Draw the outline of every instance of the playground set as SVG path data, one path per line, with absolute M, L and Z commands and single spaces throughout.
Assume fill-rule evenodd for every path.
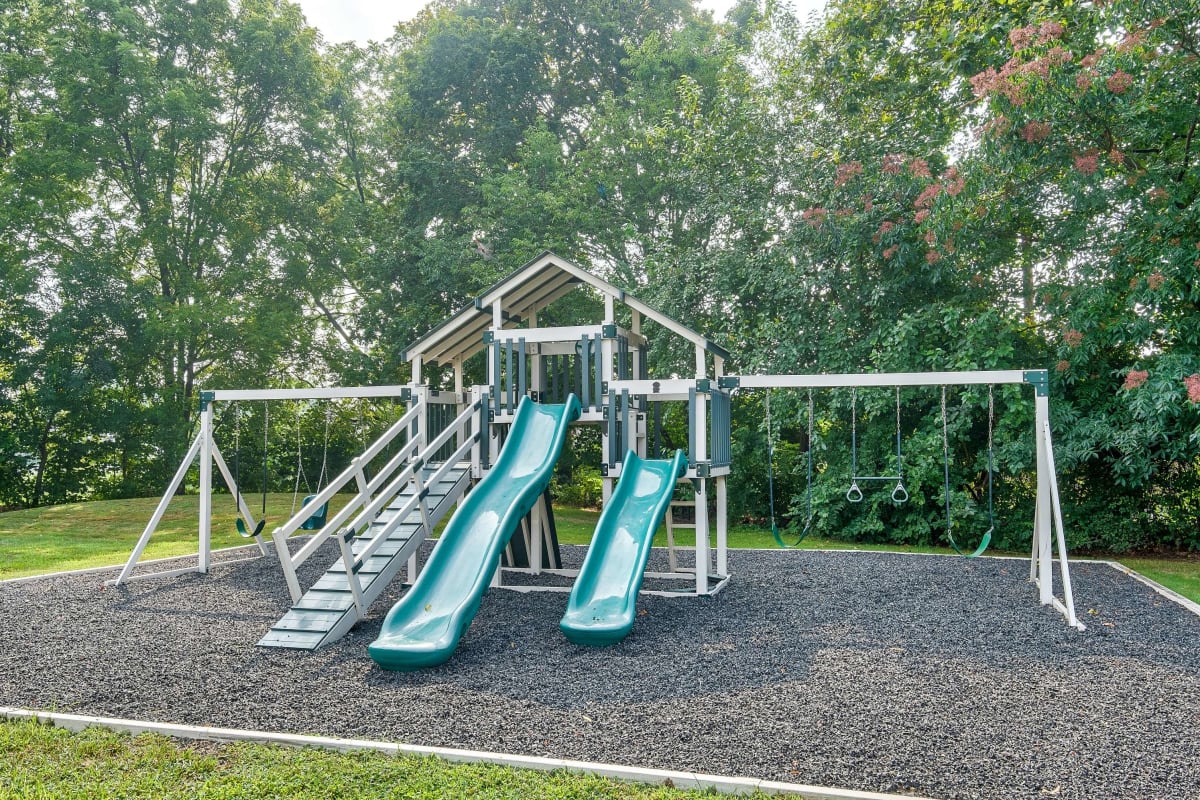
M 570 591 L 560 628 L 570 641 L 586 645 L 613 645 L 631 632 L 638 593 L 715 595 L 731 581 L 727 555 L 727 480 L 731 473 L 731 393 L 766 390 L 768 406 L 772 390 L 807 390 L 810 429 L 813 389 L 895 388 L 898 414 L 900 387 L 942 387 L 943 442 L 946 386 L 987 385 L 989 401 L 988 505 L 991 510 L 991 387 L 1004 384 L 1029 384 L 1035 408 L 1036 492 L 1030 570 L 1041 604 L 1054 606 L 1071 626 L 1083 630 L 1074 608 L 1051 441 L 1047 372 L 1038 370 L 826 375 L 727 375 L 725 349 L 567 260 L 546 252 L 497 284 L 407 349 L 413 381 L 403 386 L 203 391 L 198 433 L 114 585 L 141 578 L 210 570 L 214 464 L 236 501 L 239 532 L 279 562 L 294 605 L 259 641 L 259 646 L 314 650 L 337 640 L 355 625 L 406 566 L 408 589 L 387 615 L 369 655 L 385 669 L 412 670 L 439 664 L 451 657 L 489 587 L 504 586 L 507 574 L 560 575 L 572 579 L 570 588 L 521 581 L 508 589 Z M 257 520 L 238 484 L 239 412 L 234 408 L 234 467 L 231 471 L 214 435 L 216 406 L 247 401 L 330 401 L 341 398 L 392 398 L 408 409 L 336 476 L 305 498 L 299 511 L 267 535 L 263 511 Z M 565 569 L 561 561 L 548 486 L 571 427 L 593 425 L 600 430 L 603 510 L 581 569 Z M 200 483 L 199 550 L 195 566 L 166 572 L 134 571 L 172 496 L 198 458 Z M 675 335 L 695 352 L 694 375 L 648 376 L 649 333 Z M 897 415 L 895 475 L 858 475 L 857 398 L 853 397 L 854 466 L 846 501 L 859 502 L 871 481 L 890 485 L 894 502 L 906 501 L 902 439 Z M 539 313 L 574 291 L 588 292 L 603 316 L 590 324 L 540 327 Z M 664 454 L 657 439 L 664 408 L 672 403 L 687 413 L 687 449 Z M 314 584 L 302 587 L 299 569 L 332 538 L 340 556 Z M 685 504 L 694 509 L 695 544 L 688 549 L 675 541 L 671 506 Z M 665 572 L 646 572 L 652 541 L 665 515 L 671 567 Z M 486 384 L 467 386 L 468 361 L 481 353 L 486 365 Z M 424 565 L 417 564 L 419 547 L 454 508 Z M 812 438 L 806 459 L 811 523 Z M 329 501 L 342 492 L 349 501 L 330 516 Z M 1062 597 L 1055 596 L 1053 563 L 1057 554 Z M 669 588 L 643 588 L 644 577 Z M 975 553 L 982 553 L 992 532 L 988 530 Z M 691 549 L 693 558 L 681 560 L 676 552 Z M 952 527 L 947 489 L 947 531 Z M 675 501 L 677 489 L 691 499 Z

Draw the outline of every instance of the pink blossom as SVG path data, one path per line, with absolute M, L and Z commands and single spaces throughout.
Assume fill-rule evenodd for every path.
M 1106 84 L 1107 88 L 1115 94 L 1122 94 L 1132 86 L 1134 82 L 1133 76 L 1121 70 L 1117 70 L 1114 74 L 1107 79 Z
M 1020 69 L 1021 74 L 1036 75 L 1043 78 L 1048 78 L 1050 64 L 1048 59 L 1035 59 L 1024 64 Z
M 942 185 L 938 183 L 933 183 L 926 187 L 918 196 L 914 201 L 914 207 L 919 208 L 930 208 L 943 189 Z
M 976 98 L 982 98 L 995 88 L 999 77 L 997 72 L 992 66 L 976 74 L 969 79 Z
M 1063 335 L 1063 340 L 1069 347 L 1074 348 L 1079 347 L 1083 339 L 1083 334 L 1079 331 L 1075 329 L 1068 329 Z
M 1131 370 L 1127 375 L 1122 388 L 1129 390 L 1137 389 L 1147 381 L 1148 377 L 1148 371 L 1142 370 Z
M 916 224 L 920 224 L 924 222 L 930 215 L 930 209 L 921 209 L 916 213 L 914 217 L 914 221 Z
M 965 180 L 960 174 L 956 166 L 950 166 L 942 176 L 943 188 L 946 193 L 952 196 L 956 196 L 962 192 L 965 186 Z
M 1068 63 L 1072 61 L 1074 56 L 1072 52 L 1059 46 L 1056 46 L 1047 51 L 1045 58 L 1049 64 L 1056 66 Z
M 802 211 L 802 218 L 810 224 L 813 228 L 818 229 L 821 227 L 828 213 L 827 209 L 820 207 L 812 207 Z
M 1098 50 L 1082 58 L 1080 62 L 1080 65 L 1085 68 L 1092 68 L 1098 63 L 1102 54 L 1102 50 Z
M 839 218 L 847 218 L 854 215 L 855 212 L 854 209 L 847 207 L 842 207 L 835 210 L 835 216 Z
M 899 249 L 899 245 L 892 245 L 884 250 L 882 254 L 884 259 L 889 260 L 895 256 Z
M 1195 373 L 1184 378 L 1183 381 L 1186 387 L 1188 396 L 1188 401 L 1192 403 L 1200 403 L 1200 373 Z
M 835 187 L 840 187 L 848 182 L 856 176 L 861 174 L 863 170 L 863 164 L 857 160 L 838 165 L 834 182 Z
M 1156 202 L 1160 202 L 1165 200 L 1170 196 L 1166 189 L 1157 186 L 1148 191 L 1148 195 L 1149 199 Z
M 1018 50 L 1023 49 L 1029 46 L 1038 30 L 1033 24 L 1025 27 L 1015 28 L 1009 32 L 1009 40 L 1014 49 Z
M 1051 131 L 1051 127 L 1049 123 L 1035 121 L 1031 121 L 1025 125 L 1020 130 L 1020 134 L 1023 140 L 1030 143 L 1039 141 L 1048 137 Z
M 882 163 L 881 171 L 886 174 L 900 174 L 907 159 L 903 154 L 888 154 L 884 156 Z
M 896 223 L 890 220 L 886 220 L 881 223 L 878 233 L 881 237 L 888 234 L 896 227 Z
M 935 232 L 932 230 L 930 230 L 925 233 L 924 239 L 926 243 L 931 246 L 935 245 L 937 241 L 937 237 Z
M 913 158 L 908 165 L 910 173 L 913 177 L 931 178 L 931 174 L 927 160 L 919 158 Z
M 1098 153 L 1093 150 L 1083 154 L 1076 154 L 1074 157 L 1074 166 L 1082 175 L 1092 175 L 1098 170 L 1099 164 L 1099 160 Z
M 1063 25 L 1055 21 L 1046 21 L 1041 24 L 1038 29 L 1038 36 L 1037 43 L 1044 44 L 1059 38 L 1064 34 L 1065 30 Z
M 862 199 L 864 211 L 869 213 L 873 210 L 874 206 L 872 194 L 867 194 L 863 195 Z
M 1089 69 L 1085 69 L 1076 74 L 1075 83 L 1080 90 L 1085 91 L 1091 88 L 1097 76 L 1094 70 Z
M 1165 284 L 1166 278 L 1161 271 L 1156 271 L 1147 276 L 1147 284 L 1151 290 L 1157 290 Z
M 941 260 L 942 257 L 941 254 L 934 250 L 928 250 L 925 257 L 927 262 L 931 265 L 936 263 Z
M 1116 164 L 1123 165 L 1126 160 L 1125 153 L 1115 148 L 1108 153 L 1108 157 Z
M 1070 369 L 1070 362 L 1066 360 L 1059 360 L 1055 366 L 1055 370 L 1060 373 L 1065 372 Z

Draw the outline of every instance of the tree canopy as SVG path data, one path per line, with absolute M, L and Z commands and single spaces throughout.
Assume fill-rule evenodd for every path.
M 1197 126 L 1200 120 L 1200 8 L 1190 1 L 832 0 L 820 16 L 800 20 L 781 3 L 744 0 L 720 23 L 687 0 L 556 2 L 552 0 L 438 0 L 371 47 L 328 46 L 287 0 L 101 0 L 17 0 L 0 9 L 0 446 L 0 506 L 155 493 L 186 446 L 200 387 L 406 381 L 403 347 L 482 288 L 547 248 L 577 260 L 730 348 L 734 371 L 847 372 L 1049 368 L 1064 498 L 1075 546 L 1101 548 L 1200 547 L 1200 236 Z M 916 391 L 901 396 L 901 420 L 922 500 L 900 507 L 881 497 L 850 510 L 843 501 L 850 414 L 861 414 L 864 453 L 887 454 L 893 397 L 829 393 L 818 398 L 814 438 L 803 421 L 807 398 L 781 393 L 776 402 L 780 490 L 788 520 L 804 524 L 806 451 L 816 454 L 818 520 L 829 532 L 863 540 L 930 541 L 942 522 L 941 397 Z M 946 432 L 954 451 L 953 514 L 978 522 L 985 492 L 986 393 L 951 393 Z M 1001 515 L 1022 530 L 1029 512 L 1030 408 L 1002 391 L 994 421 Z M 739 514 L 766 516 L 762 396 L 738 405 Z M 663 371 L 688 362 L 688 354 L 659 347 L 651 356 Z

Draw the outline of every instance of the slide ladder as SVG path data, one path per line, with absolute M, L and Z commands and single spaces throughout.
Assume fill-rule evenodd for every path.
M 548 486 L 570 423 L 580 416 L 579 400 L 572 393 L 564 404 L 537 404 L 527 397 L 522 398 L 508 435 L 495 465 L 457 508 L 412 588 L 387 613 L 379 637 L 367 648 L 373 660 L 383 668 L 393 670 L 412 670 L 441 664 L 450 658 L 478 609 L 486 589 L 499 567 L 501 555 L 519 525 Z
M 573 585 L 560 629 L 571 642 L 582 645 L 599 646 L 615 644 L 629 634 L 635 621 L 637 598 L 648 561 L 655 532 L 670 503 L 677 479 L 687 471 L 686 455 L 679 449 L 671 460 L 644 460 L 631 451 L 626 456 L 620 479 L 599 520 L 581 570 Z
M 340 476 L 273 534 L 294 604 L 259 642 L 259 646 L 313 650 L 336 641 L 365 616 L 373 601 L 378 598 L 440 521 L 468 489 L 471 473 L 468 452 L 478 442 L 480 425 L 469 431 L 470 421 L 481 406 L 476 402 L 419 452 L 416 438 L 403 445 L 373 479 L 367 480 L 364 466 L 384 449 L 391 437 L 410 430 L 414 420 L 420 419 L 419 407 L 402 417 Z M 361 491 L 294 555 L 288 550 L 287 539 L 311 514 L 310 508 L 324 503 L 351 480 L 357 480 Z M 307 592 L 301 592 L 296 569 L 330 537 L 337 541 L 341 556 Z M 425 460 L 457 437 L 457 445 L 441 464 Z

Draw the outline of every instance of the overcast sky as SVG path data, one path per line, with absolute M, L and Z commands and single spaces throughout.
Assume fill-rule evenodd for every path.
M 297 0 L 309 23 L 321 31 L 327 43 L 332 44 L 350 40 L 363 44 L 370 40 L 379 41 L 390 36 L 397 22 L 410 19 L 424 7 L 429 0 Z M 722 19 L 726 11 L 734 5 L 735 0 L 700 0 L 699 6 L 713 11 L 716 19 Z M 800 0 L 793 5 L 802 9 L 815 5 L 822 0 Z

